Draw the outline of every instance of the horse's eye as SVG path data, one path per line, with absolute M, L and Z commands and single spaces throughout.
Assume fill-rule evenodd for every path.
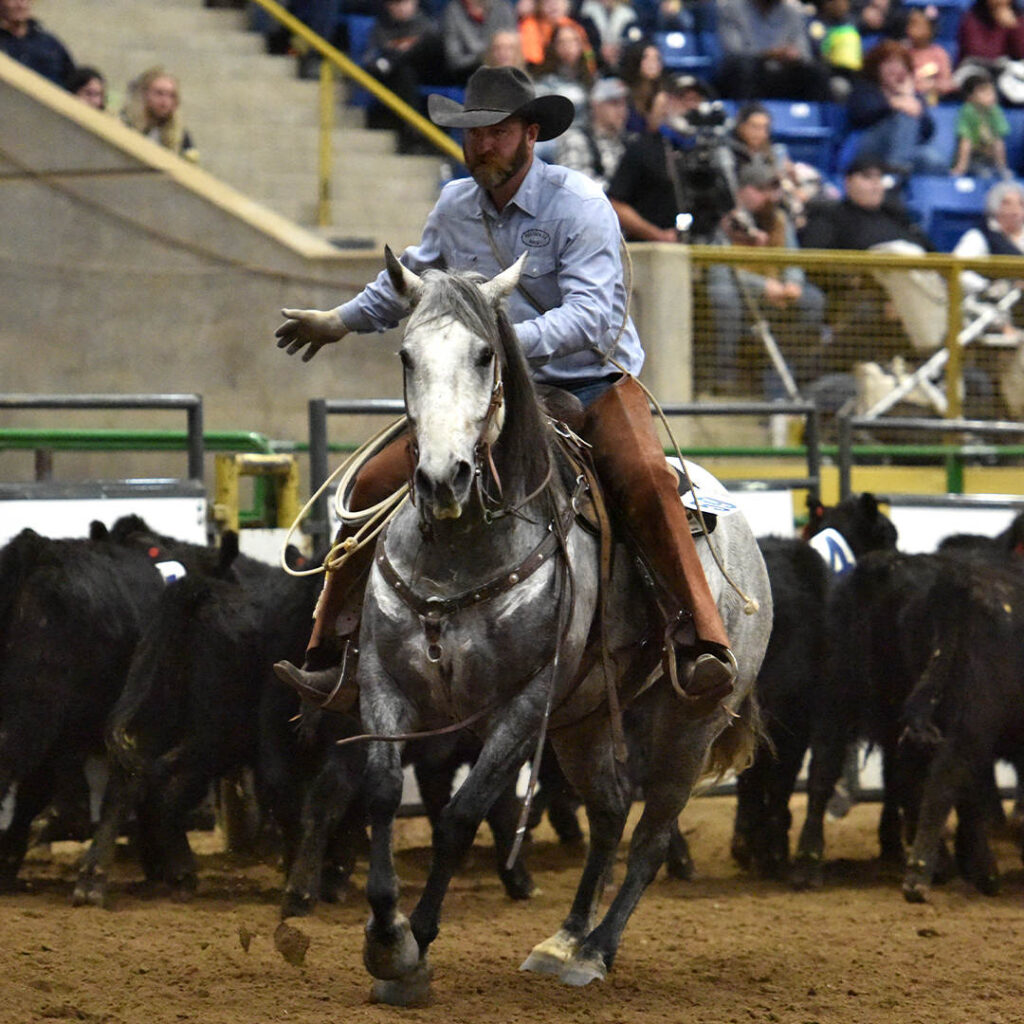
M 489 366 L 494 357 L 494 353 L 493 349 L 486 347 L 479 352 L 476 358 L 475 362 L 478 367 L 483 368 Z
M 404 367 L 407 371 L 412 369 L 412 358 L 406 350 L 402 349 L 399 352 L 399 356 Z

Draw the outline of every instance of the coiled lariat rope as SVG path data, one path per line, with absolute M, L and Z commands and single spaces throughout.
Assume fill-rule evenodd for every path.
M 403 487 L 376 504 L 364 510 L 352 511 L 347 507 L 346 496 L 350 486 L 364 465 L 407 429 L 408 418 L 404 415 L 380 430 L 355 450 L 321 485 L 303 507 L 289 529 L 283 543 L 280 555 L 280 565 L 290 576 L 303 577 L 336 571 L 361 548 L 376 541 L 378 535 L 409 497 L 408 487 Z M 335 514 L 343 525 L 359 525 L 353 534 L 333 544 L 320 565 L 311 569 L 297 570 L 290 567 L 286 560 L 286 550 L 295 532 L 307 517 L 311 508 L 331 484 L 340 477 L 334 501 Z

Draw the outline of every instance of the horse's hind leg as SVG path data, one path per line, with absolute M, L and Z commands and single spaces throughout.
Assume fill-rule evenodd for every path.
M 615 855 L 624 828 L 632 797 L 632 784 L 625 771 L 615 761 L 605 722 L 600 725 L 605 734 L 585 734 L 578 727 L 570 742 L 563 734 L 554 743 L 569 779 L 583 795 L 589 823 L 590 842 L 586 861 L 570 911 L 558 932 L 535 947 L 521 966 L 521 970 L 547 974 L 560 974 L 575 955 L 579 946 L 592 927 L 600 900 L 611 874 Z
M 572 959 L 562 969 L 559 976 L 564 983 L 579 986 L 605 978 L 613 963 L 625 926 L 645 890 L 653 880 L 667 856 L 673 830 L 703 766 L 703 759 L 715 726 L 706 720 L 698 727 L 672 714 L 674 708 L 662 705 L 654 719 L 658 724 L 650 748 L 661 755 L 651 761 L 652 769 L 644 783 L 645 808 L 631 840 L 625 879 L 603 919 L 583 940 Z

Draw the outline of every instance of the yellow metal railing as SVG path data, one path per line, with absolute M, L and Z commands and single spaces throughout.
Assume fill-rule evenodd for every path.
M 799 267 L 828 296 L 838 294 L 852 279 L 876 270 L 933 271 L 942 279 L 945 291 L 944 300 L 945 332 L 939 346 L 945 345 L 948 357 L 944 369 L 945 378 L 946 416 L 954 419 L 963 415 L 965 352 L 959 337 L 965 325 L 963 310 L 964 299 L 960 276 L 965 271 L 971 271 L 991 280 L 1024 281 L 1024 257 L 990 257 L 963 259 L 947 254 L 912 255 L 855 251 L 796 250 L 738 247 L 694 246 L 689 248 L 693 264 L 699 275 L 715 265 L 723 265 L 767 275 L 786 267 Z M 694 367 L 699 369 L 703 346 L 708 359 L 712 359 L 715 334 L 720 324 L 708 299 L 702 308 L 698 297 L 699 287 L 695 287 L 693 334 Z M 866 324 L 858 334 L 858 323 L 847 324 L 849 348 L 840 352 L 847 357 L 849 370 L 857 362 L 879 358 L 876 353 L 890 339 L 871 334 Z M 798 355 L 803 340 L 794 334 L 789 340 L 788 353 Z M 1024 315 L 1018 314 L 1018 323 L 1024 326 Z M 901 329 L 894 320 L 893 335 Z M 922 363 L 926 356 L 918 350 Z
M 213 506 L 213 517 L 219 529 L 238 531 L 240 525 L 239 486 L 242 475 L 270 479 L 274 487 L 275 527 L 288 528 L 297 518 L 301 506 L 298 498 L 299 470 L 295 456 L 286 454 L 225 453 L 215 456 L 215 494 Z
M 331 177 L 333 161 L 330 137 L 334 122 L 334 92 L 335 70 L 369 92 L 377 99 L 419 132 L 442 153 L 461 163 L 462 157 L 461 148 L 446 134 L 352 61 L 348 56 L 326 41 L 274 0 L 254 0 L 262 9 L 324 59 L 321 64 L 319 98 L 318 204 L 318 224 L 323 227 L 330 226 Z

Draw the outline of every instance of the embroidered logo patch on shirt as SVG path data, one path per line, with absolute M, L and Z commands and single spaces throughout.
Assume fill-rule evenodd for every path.
M 550 243 L 551 237 L 547 232 L 539 228 L 532 228 L 523 232 L 521 236 L 521 240 L 527 247 L 541 247 Z

